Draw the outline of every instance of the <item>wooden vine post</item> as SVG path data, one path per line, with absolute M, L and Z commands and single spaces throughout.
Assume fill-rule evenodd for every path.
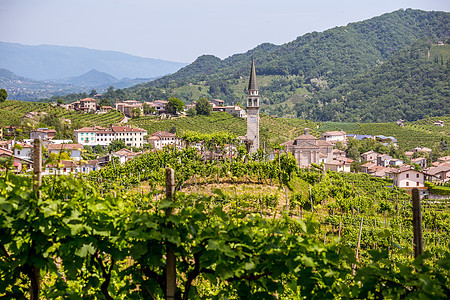
M 420 198 L 420 194 L 418 188 L 412 188 L 412 198 L 413 220 L 413 230 L 414 234 L 413 237 L 414 253 L 414 257 L 417 257 L 423 253 L 423 247 L 422 224 L 422 218 Z
M 42 183 L 42 141 L 39 139 L 34 139 L 33 146 L 33 171 L 34 175 L 33 182 L 33 189 L 38 190 Z M 40 296 L 40 269 L 32 264 L 25 267 L 27 270 L 27 274 L 30 279 L 30 300 L 38 300 Z M 34 242 L 32 242 L 30 252 L 35 254 L 36 250 L 34 246 Z M 40 197 L 40 191 L 38 191 L 38 197 Z
M 171 299 L 175 299 L 176 289 L 176 262 L 174 252 L 171 243 L 166 243 L 166 249 L 167 253 L 166 254 L 167 258 L 166 263 L 166 299 L 170 300 Z M 174 201 L 175 183 L 174 169 L 170 168 L 166 168 L 166 199 L 173 202 Z M 171 214 L 172 208 L 167 208 L 165 212 L 167 218 Z
M 34 179 L 34 183 L 33 185 L 34 189 L 38 189 L 41 185 L 42 181 L 42 141 L 39 139 L 35 139 L 33 143 L 34 146 L 33 151 L 33 165 Z

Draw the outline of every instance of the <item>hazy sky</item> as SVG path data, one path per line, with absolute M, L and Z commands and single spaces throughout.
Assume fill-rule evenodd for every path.
M 374 1 L 356 0 L 208 0 L 19 0 L 0 0 L 0 41 L 13 42 L 30 45 L 47 44 L 85 47 L 95 49 L 120 51 L 135 55 L 190 63 L 202 54 L 212 54 L 223 59 L 233 54 L 245 52 L 264 42 L 283 44 L 309 32 L 320 31 L 354 22 L 363 20 L 402 8 L 412 8 L 426 10 L 450 11 L 450 0 L 380 0 Z

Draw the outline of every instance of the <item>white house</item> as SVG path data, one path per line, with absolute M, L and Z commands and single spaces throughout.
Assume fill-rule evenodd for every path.
M 181 146 L 181 139 L 177 138 L 175 134 L 165 131 L 159 131 L 150 135 L 149 139 L 148 137 L 148 142 L 152 145 L 153 149 L 158 150 L 160 150 L 169 145 Z
M 32 150 L 33 146 L 30 145 L 25 143 L 16 143 L 14 146 L 14 156 L 25 159 L 32 159 Z
M 123 164 L 128 161 L 133 159 L 135 157 L 141 155 L 142 152 L 136 152 L 136 153 L 127 149 L 124 148 L 116 152 L 113 152 L 112 155 L 113 157 L 117 157 L 118 158 L 120 163 Z
M 77 161 L 81 160 L 81 152 L 83 148 L 83 145 L 79 144 L 49 144 L 48 146 L 48 150 L 49 154 L 51 153 L 58 154 L 61 152 L 67 152 L 73 160 Z
M 351 163 L 346 162 L 344 161 L 332 160 L 324 163 L 325 170 L 330 170 L 336 172 L 344 172 L 349 173 L 350 171 Z
M 393 181 L 393 185 L 397 187 L 409 189 L 416 188 L 424 188 L 425 176 L 423 172 L 412 169 L 410 166 L 403 166 L 391 172 Z
M 45 140 L 54 138 L 57 130 L 45 128 L 39 128 L 35 130 L 32 130 L 30 133 L 30 139 L 34 140 L 35 139 L 45 139 Z
M 343 131 L 328 131 L 321 134 L 320 140 L 324 140 L 333 144 L 337 143 L 338 142 L 346 143 L 346 133 Z

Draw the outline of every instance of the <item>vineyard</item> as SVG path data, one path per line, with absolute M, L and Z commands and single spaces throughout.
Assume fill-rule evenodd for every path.
M 224 112 L 218 112 L 208 116 L 183 117 L 168 119 L 160 119 L 153 117 L 142 117 L 130 120 L 129 124 L 146 129 L 150 133 L 158 131 L 168 131 L 175 126 L 177 133 L 181 134 L 187 131 L 191 131 L 203 133 L 228 132 L 237 135 L 245 135 L 246 131 L 246 120 L 236 117 Z M 310 121 L 299 119 L 276 118 L 262 114 L 260 122 L 260 130 L 261 144 L 266 143 L 268 147 L 273 146 L 294 138 L 302 134 L 305 127 L 311 128 L 314 135 L 316 133 L 317 123 Z
M 382 135 L 395 137 L 398 141 L 399 146 L 405 149 L 411 149 L 417 147 L 433 147 L 440 143 L 441 139 L 450 144 L 450 117 L 446 116 L 441 117 L 437 117 L 429 118 L 413 122 L 406 122 L 404 127 L 399 126 L 395 123 L 351 123 L 325 122 L 320 125 L 319 131 L 343 130 L 347 133 L 356 134 Z M 433 125 L 438 120 L 444 121 L 444 127 L 441 127 Z
M 123 119 L 123 115 L 121 112 L 114 110 L 104 114 L 92 114 L 68 110 L 48 103 L 32 102 L 25 102 L 8 100 L 0 104 L 0 125 L 7 126 L 14 126 L 27 125 L 22 123 L 21 120 L 22 116 L 29 112 L 35 111 L 36 112 L 43 112 L 50 113 L 61 119 L 67 119 L 71 120 L 72 124 L 77 124 L 80 126 L 91 126 L 95 125 L 100 126 L 106 126 L 119 123 Z
M 36 293 L 45 298 L 166 299 L 168 260 L 173 254 L 176 273 L 176 299 L 252 299 L 409 298 L 446 299 L 450 296 L 449 201 L 422 201 L 424 255 L 413 258 L 411 197 L 402 190 L 392 188 L 389 180 L 372 178 L 364 174 L 346 174 L 325 172 L 318 166 L 310 170 L 297 169 L 293 156 L 282 154 L 270 162 L 260 153 L 245 161 L 240 153 L 237 158 L 207 161 L 197 149 L 188 148 L 181 151 L 167 149 L 146 154 L 122 165 L 115 161 L 102 169 L 78 178 L 59 176 L 46 177 L 39 190 L 33 190 L 31 179 L 24 175 L 0 174 L 0 237 L 2 241 L 0 255 L 0 297 L 20 299 Z M 175 198 L 171 200 L 165 193 L 167 167 L 175 169 Z

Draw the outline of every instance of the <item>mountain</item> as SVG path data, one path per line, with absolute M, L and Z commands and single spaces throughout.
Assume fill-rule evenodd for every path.
M 63 79 L 57 80 L 53 80 L 53 82 L 60 83 L 66 83 L 81 87 L 96 87 L 105 85 L 109 85 L 120 80 L 104 72 L 101 72 L 93 69 L 79 76 L 71 77 Z
M 138 77 L 143 78 L 151 78 L 163 76 L 177 71 L 187 64 L 183 63 L 150 58 L 144 58 L 119 52 L 96 50 L 79 47 L 74 47 L 45 45 L 31 46 L 14 43 L 0 42 L 0 68 L 8 69 L 18 75 L 36 80 L 60 79 L 77 76 L 93 69 L 107 73 L 117 78 L 134 78 Z
M 11 99 L 27 101 L 35 101 L 39 99 L 46 98 L 59 94 L 67 94 L 79 92 L 81 88 L 74 87 L 69 84 L 48 82 L 44 81 L 39 81 L 17 75 L 10 71 L 5 69 L 0 69 L 0 88 L 6 89 L 8 94 L 8 99 Z
M 295 117 L 299 116 L 322 120 L 331 120 L 350 117 L 350 111 L 353 120 L 359 120 L 367 122 L 377 120 L 376 114 L 380 114 L 376 106 L 371 106 L 372 116 L 365 111 L 348 109 L 349 114 L 325 113 L 321 97 L 326 97 L 327 93 L 355 78 L 361 76 L 386 63 L 401 51 L 413 47 L 418 40 L 424 39 L 433 43 L 447 40 L 450 35 L 450 13 L 434 11 L 430 12 L 410 9 L 402 9 L 366 20 L 330 29 L 323 32 L 312 32 L 299 37 L 293 41 L 282 45 L 263 44 L 245 53 L 234 55 L 223 60 L 210 55 L 200 57 L 194 62 L 175 73 L 150 82 L 126 89 L 129 98 L 140 100 L 164 98 L 175 96 L 186 102 L 190 102 L 200 96 L 223 99 L 230 104 L 245 100 L 245 89 L 252 56 L 256 61 L 256 70 L 260 88 L 261 110 L 267 113 Z M 407 120 L 415 120 L 420 114 L 421 106 L 429 104 L 431 100 L 429 93 L 426 98 L 421 92 L 415 96 L 422 104 L 418 106 L 411 106 L 400 115 Z M 355 105 L 333 97 L 330 101 L 339 103 L 339 112 L 347 110 L 346 105 Z M 400 114 L 386 114 L 384 120 L 392 120 Z M 389 81 L 389 71 L 379 75 L 377 80 L 386 75 L 385 81 Z M 438 77 L 434 79 L 445 85 L 444 77 Z M 401 85 L 406 83 L 396 80 L 395 84 Z M 437 108 L 432 115 L 441 113 Z M 372 101 L 372 95 L 364 101 Z M 378 101 L 390 102 L 387 98 Z M 445 98 L 445 93 L 438 98 Z M 330 110 L 335 106 L 329 105 Z M 396 76 L 402 77 L 399 72 Z M 410 68 L 405 65 L 405 70 Z

